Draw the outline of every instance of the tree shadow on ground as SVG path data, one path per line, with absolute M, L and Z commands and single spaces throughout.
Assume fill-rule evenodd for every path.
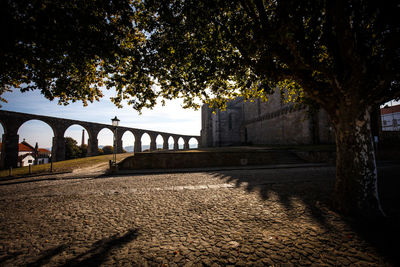
M 122 235 L 114 235 L 108 238 L 105 238 L 94 243 L 90 249 L 84 252 L 77 255 L 71 259 L 61 266 L 100 266 L 108 257 L 113 250 L 120 248 L 127 244 L 136 239 L 139 233 L 137 229 L 133 229 Z M 67 245 L 61 245 L 43 252 L 41 256 L 34 262 L 27 264 L 27 266 L 41 266 L 45 264 L 49 263 L 52 258 L 60 254 L 64 251 L 70 246 Z
M 335 167 L 312 168 L 284 169 L 273 172 L 268 176 L 268 172 L 255 170 L 249 171 L 223 171 L 213 172 L 213 176 L 229 183 L 234 183 L 236 187 L 240 187 L 244 189 L 248 192 L 257 192 L 263 201 L 267 201 L 274 196 L 284 209 L 289 219 L 295 219 L 298 215 L 293 204 L 293 200 L 300 200 L 305 206 L 310 218 L 328 232 L 334 233 L 340 230 L 332 222 L 338 218 L 344 222 L 351 230 L 377 250 L 380 254 L 395 265 L 399 263 L 398 253 L 400 236 L 398 229 L 400 224 L 400 211 L 398 203 L 400 203 L 400 195 L 398 191 L 400 188 L 400 180 L 398 178 L 400 171 L 400 165 L 394 165 L 379 168 L 379 191 L 383 208 L 388 216 L 369 220 L 362 218 L 343 216 L 336 213 L 332 205 L 335 179 Z
M 213 172 L 214 177 L 221 179 L 229 183 L 234 183 L 236 187 L 242 187 L 248 192 L 257 192 L 264 201 L 268 200 L 273 196 L 277 197 L 279 202 L 285 209 L 286 215 L 291 219 L 295 219 L 298 215 L 292 212 L 294 208 L 293 205 L 293 199 L 299 199 L 306 206 L 307 210 L 312 214 L 312 218 L 322 226 L 327 229 L 333 228 L 326 219 L 325 210 L 321 207 L 330 205 L 333 185 L 335 176 L 335 169 L 332 167 L 325 167 L 323 168 L 299 168 L 281 169 L 278 171 L 272 170 L 271 175 L 265 170 L 223 171 Z
M 13 259 L 18 256 L 24 253 L 20 251 L 18 252 L 11 253 L 2 257 L 0 257 L 0 265 L 1 265 L 7 261 Z
M 27 266 L 32 267 L 38 266 L 42 266 L 45 264 L 49 263 L 51 259 L 57 255 L 61 254 L 68 246 L 64 244 L 47 250 L 43 252 L 39 258 L 34 262 L 27 264 Z

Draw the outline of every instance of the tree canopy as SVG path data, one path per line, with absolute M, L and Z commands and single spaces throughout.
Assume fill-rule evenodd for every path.
M 87 156 L 86 155 L 82 155 L 82 151 L 80 147 L 77 145 L 77 141 L 74 139 L 70 137 L 66 137 L 65 140 L 65 159 L 73 159 L 83 157 Z
M 399 95 L 399 23 L 396 17 L 399 7 L 396 3 L 361 1 L 260 1 L 146 1 L 137 7 L 138 27 L 142 30 L 151 34 L 146 45 L 147 49 L 145 56 L 151 74 L 160 83 L 162 96 L 169 98 L 178 95 L 186 97 L 186 103 L 192 104 L 191 98 L 196 97 L 208 100 L 207 93 L 221 99 L 239 95 L 247 97 L 263 96 L 279 83 L 297 89 L 296 84 L 301 86 L 309 96 L 324 106 L 333 115 L 341 100 L 351 102 L 351 95 L 362 95 L 366 103 L 356 103 L 367 105 L 376 103 L 380 104 Z M 217 100 L 218 107 L 224 103 Z
M 132 63 L 136 56 L 133 47 L 137 48 L 143 39 L 143 34 L 137 31 L 132 25 L 134 17 L 133 8 L 129 0 L 113 1 L 53 1 L 49 0 L 41 1 L 1 1 L 1 32 L 2 36 L 0 60 L 2 63 L 0 67 L 0 95 L 15 88 L 25 91 L 38 89 L 49 100 L 58 99 L 60 104 L 67 104 L 72 101 L 82 100 L 85 105 L 89 101 L 93 102 L 103 96 L 101 89 L 103 85 L 110 87 L 115 85 L 114 74 L 119 72 L 128 65 L 131 72 L 134 68 Z
M 102 146 L 103 154 L 113 154 L 114 150 L 113 146 L 108 145 L 103 147 Z
M 2 1 L 2 34 L 7 37 L 2 43 L 0 85 L 0 94 L 13 88 L 19 88 L 23 91 L 39 89 L 47 99 L 55 99 L 64 104 L 79 100 L 84 102 L 98 100 L 102 95 L 102 88 L 116 88 L 117 96 L 112 100 L 119 106 L 124 98 L 137 110 L 155 105 L 157 97 L 168 99 L 179 97 L 184 99 L 186 107 L 198 107 L 199 100 L 223 107 L 227 99 L 237 96 L 266 98 L 277 84 L 295 90 L 304 89 L 307 95 L 323 105 L 325 109 L 335 110 L 340 103 L 331 99 L 346 99 L 350 101 L 349 92 L 365 96 L 365 104 L 380 103 L 399 96 L 399 24 L 396 18 L 399 7 L 395 2 L 345 1 L 200 1 L 73 1 Z M 358 83 L 359 91 L 352 89 L 354 81 Z

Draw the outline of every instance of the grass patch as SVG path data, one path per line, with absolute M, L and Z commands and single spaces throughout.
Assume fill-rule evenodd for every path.
M 76 169 L 88 167 L 98 164 L 102 163 L 106 164 L 112 159 L 113 155 L 105 155 L 90 157 L 75 159 L 68 160 L 56 162 L 53 163 L 53 172 L 70 172 Z M 31 173 L 34 174 L 50 173 L 51 164 L 49 162 L 48 164 L 34 165 L 31 166 Z M 12 172 L 12 176 L 24 176 L 29 174 L 29 167 L 27 166 L 25 167 L 13 168 Z M 133 155 L 133 153 L 123 153 L 121 154 L 117 154 L 117 162 L 129 156 Z M 0 170 L 0 177 L 9 177 L 9 170 Z

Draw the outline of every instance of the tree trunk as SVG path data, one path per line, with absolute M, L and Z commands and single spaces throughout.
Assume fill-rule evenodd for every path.
M 373 217 L 383 215 L 380 205 L 377 187 L 377 171 L 373 141 L 371 133 L 371 119 L 370 115 L 371 107 L 364 108 L 360 110 L 361 106 L 347 105 L 343 105 L 337 111 L 337 119 L 335 123 L 336 137 L 336 149 L 337 153 L 336 166 L 335 205 L 338 210 L 345 214 L 354 214 L 369 217 Z

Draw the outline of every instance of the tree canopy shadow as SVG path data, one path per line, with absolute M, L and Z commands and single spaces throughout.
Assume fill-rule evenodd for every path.
M 322 227 L 327 231 L 334 232 L 341 231 L 331 223 L 332 219 L 338 218 L 344 222 L 353 231 L 361 238 L 377 249 L 380 254 L 396 265 L 399 261 L 398 255 L 400 235 L 398 230 L 400 223 L 400 195 L 398 191 L 400 188 L 400 181 L 399 177 L 400 169 L 400 164 L 378 167 L 378 188 L 382 206 L 388 217 L 380 217 L 369 220 L 365 218 L 349 216 L 344 216 L 336 213 L 333 204 L 333 196 L 335 180 L 335 167 L 285 169 L 270 172 L 261 170 L 241 171 L 220 171 L 211 173 L 213 176 L 226 182 L 235 184 L 235 187 L 245 189 L 248 193 L 257 192 L 263 201 L 268 201 L 273 195 L 284 209 L 289 219 L 295 219 L 298 214 L 296 214 L 296 209 L 293 205 L 293 200 L 299 200 L 306 206 L 306 210 L 311 219 Z
M 66 262 L 63 266 L 98 266 L 102 264 L 107 258 L 112 250 L 123 247 L 126 244 L 137 238 L 138 234 L 138 229 L 132 229 L 126 233 L 122 236 L 115 235 L 109 238 L 104 239 L 100 240 L 93 244 L 92 248 L 86 252 L 82 253 L 71 259 Z
M 33 267 L 38 266 L 42 266 L 45 264 L 49 263 L 51 259 L 57 255 L 62 253 L 64 250 L 68 248 L 68 246 L 64 244 L 57 246 L 47 250 L 42 253 L 38 259 L 34 262 L 28 264 L 25 266 Z
M 213 172 L 214 177 L 221 179 L 228 183 L 234 183 L 236 187 L 242 187 L 248 192 L 257 192 L 262 200 L 266 201 L 273 195 L 277 197 L 280 203 L 285 209 L 286 214 L 291 220 L 298 216 L 294 211 L 293 203 L 293 199 L 299 199 L 306 207 L 307 211 L 311 214 L 313 219 L 323 227 L 328 230 L 332 230 L 332 226 L 326 219 L 326 207 L 330 205 L 335 176 L 335 171 L 334 167 L 325 167 L 323 168 L 307 168 L 307 170 L 300 168 L 280 169 L 278 172 L 274 171 L 270 172 L 265 170 L 223 171 Z
M 108 257 L 112 250 L 120 248 L 134 240 L 138 237 L 139 233 L 137 229 L 131 229 L 122 236 L 117 234 L 107 238 L 105 238 L 94 243 L 90 249 L 84 252 L 77 255 L 71 259 L 69 259 L 61 266 L 100 266 Z M 63 244 L 59 246 L 52 248 L 42 253 L 39 258 L 35 261 L 26 265 L 27 266 L 41 266 L 45 264 L 49 263 L 52 258 L 60 254 L 64 251 L 69 248 L 70 245 Z

